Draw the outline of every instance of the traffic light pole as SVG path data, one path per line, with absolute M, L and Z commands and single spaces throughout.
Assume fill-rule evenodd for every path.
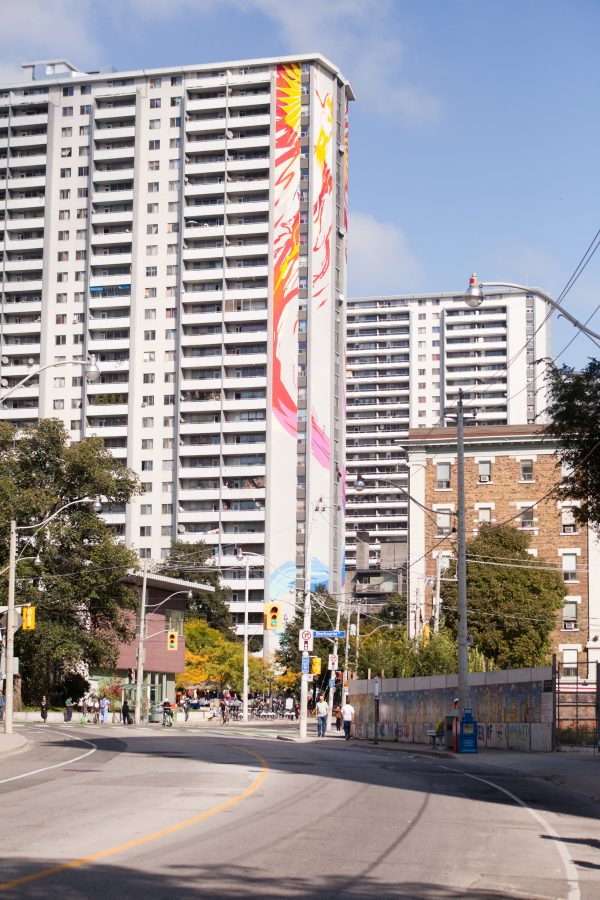
M 141 725 L 141 703 L 144 679 L 144 644 L 146 625 L 146 607 L 148 561 L 144 560 L 143 567 L 143 575 L 141 601 L 138 622 L 138 643 L 137 656 L 136 687 L 134 717 L 134 721 L 135 725 Z
M 308 692 L 308 675 L 307 671 L 309 664 L 309 651 L 305 649 L 302 653 L 303 663 L 303 670 L 301 676 L 300 712 L 299 731 L 299 735 L 300 739 L 306 739 L 307 735 L 308 709 L 307 710 Z M 306 573 L 305 577 L 304 596 L 304 613 L 303 630 L 311 631 L 311 607 L 310 576 Z M 308 566 L 305 562 L 307 573 L 309 572 Z
M 327 731 L 331 728 L 333 704 L 335 689 L 335 671 L 337 667 L 335 667 L 333 673 L 334 686 L 329 686 L 328 706 Z M 338 597 L 336 616 L 336 626 L 335 624 L 336 636 L 333 645 L 333 654 L 336 658 L 338 654 L 338 640 L 337 633 L 339 632 L 341 623 L 341 605 Z M 329 681 L 331 681 L 331 673 L 329 676 Z
M 243 655 L 243 679 L 242 718 L 244 723 L 248 723 L 248 709 L 249 675 L 248 646 L 249 616 L 249 574 L 250 560 L 248 555 L 246 555 L 245 562 L 245 590 L 244 613 L 244 632 Z

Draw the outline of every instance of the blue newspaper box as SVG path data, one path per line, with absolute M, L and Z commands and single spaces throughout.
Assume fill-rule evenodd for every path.
M 459 724 L 458 745 L 458 753 L 478 753 L 477 740 L 477 723 L 473 718 L 472 709 L 465 709 Z

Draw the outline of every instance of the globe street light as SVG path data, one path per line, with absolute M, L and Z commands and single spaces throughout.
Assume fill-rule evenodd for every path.
M 44 519 L 42 522 L 31 525 L 18 526 L 14 519 L 10 521 L 10 533 L 8 575 L 8 595 L 6 629 L 6 653 L 5 674 L 6 682 L 4 726 L 4 733 L 9 734 L 13 732 L 13 718 L 14 696 L 13 674 L 14 640 L 15 627 L 14 623 L 15 603 L 15 590 L 17 555 L 17 532 L 33 530 L 33 534 L 28 542 L 29 544 L 38 532 L 67 508 L 79 504 L 93 502 L 93 509 L 96 513 L 101 511 L 102 507 L 99 497 L 93 501 L 88 497 L 72 501 L 64 505 Z
M 71 365 L 81 366 L 84 370 L 84 374 L 87 382 L 92 384 L 98 382 L 101 376 L 101 372 L 96 360 L 96 356 L 92 354 L 88 360 L 63 360 L 47 364 L 30 371 L 24 378 L 14 385 L 0 397 L 0 403 L 2 403 L 12 394 L 34 377 L 44 371 L 50 368 Z M 1 361 L 3 365 L 8 365 L 8 358 L 4 356 Z M 6 380 L 2 379 L 2 386 L 6 386 Z

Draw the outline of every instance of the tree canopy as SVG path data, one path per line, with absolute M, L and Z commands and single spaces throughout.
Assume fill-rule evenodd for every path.
M 415 641 L 408 638 L 405 627 L 386 627 L 361 637 L 358 670 L 358 677 L 366 678 L 370 669 L 372 676 L 379 675 L 383 670 L 385 677 L 404 677 L 440 675 L 458 672 L 458 655 L 456 637 L 447 628 L 431 634 L 429 640 L 419 639 Z M 476 648 L 469 648 L 469 671 L 484 671 L 486 666 L 485 656 Z
M 211 682 L 220 689 L 229 688 L 240 695 L 243 688 L 243 644 L 225 636 L 221 631 L 210 627 L 203 619 L 189 619 L 184 626 L 186 648 L 185 655 L 185 671 L 177 678 L 178 687 L 188 687 Z M 251 693 L 265 691 L 276 678 L 272 670 L 263 660 L 249 655 L 249 688 Z
M 119 641 L 132 638 L 128 610 L 137 609 L 137 594 L 121 582 L 124 575 L 138 564 L 137 555 L 118 541 L 110 528 L 92 509 L 92 503 L 79 503 L 65 510 L 41 530 L 20 531 L 16 572 L 16 605 L 26 602 L 36 605 L 36 631 L 16 631 L 16 654 L 20 657 L 24 699 L 36 703 L 41 693 L 61 693 L 65 677 L 75 671 L 87 673 L 88 667 L 108 667 L 115 664 Z M 6 603 L 9 530 L 11 518 L 21 527 L 39 523 L 68 503 L 84 498 L 104 497 L 110 502 L 127 503 L 139 489 L 137 477 L 118 463 L 104 447 L 101 438 L 87 438 L 78 443 L 69 443 L 68 435 L 60 422 L 49 418 L 20 433 L 8 423 L 0 424 L 0 570 L 0 603 Z
M 537 560 L 528 553 L 529 535 L 510 526 L 482 525 L 476 538 L 467 543 L 467 560 L 468 632 L 475 646 L 500 668 L 527 666 L 546 663 L 550 648 L 551 635 L 556 625 L 558 611 L 563 607 L 565 592 L 564 583 L 560 573 L 548 570 L 548 564 Z M 456 561 L 453 559 L 442 585 L 443 614 L 446 624 L 455 637 L 457 628 L 457 583 L 450 580 L 456 573 Z
M 234 640 L 233 622 L 228 601 L 230 591 L 221 585 L 219 570 L 209 565 L 212 559 L 211 548 L 201 540 L 192 543 L 176 540 L 172 542 L 170 559 L 166 562 L 163 572 L 169 576 L 214 586 L 214 592 L 194 591 L 192 598 L 187 601 L 188 614 L 191 619 L 200 618 L 205 620 L 210 627 L 217 630 L 230 639 Z
M 548 400 L 546 410 L 550 420 L 545 432 L 559 440 L 558 457 L 568 470 L 567 474 L 556 473 L 560 482 L 556 494 L 562 500 L 574 499 L 580 504 L 572 510 L 576 520 L 591 527 L 600 533 L 600 360 L 592 359 L 579 373 L 566 365 L 557 366 L 548 360 L 547 367 Z

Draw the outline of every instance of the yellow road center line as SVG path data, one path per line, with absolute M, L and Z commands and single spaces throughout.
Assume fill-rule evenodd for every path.
M 248 788 L 224 802 L 198 815 L 152 833 L 98 852 L 87 856 L 83 857 L 24 876 L 0 884 L 0 893 L 19 886 L 47 878 L 65 871 L 78 868 L 103 859 L 161 839 L 198 824 L 216 815 L 229 809 L 252 795 L 260 786 L 266 777 L 269 767 L 264 757 L 252 751 L 237 747 L 239 751 L 255 758 L 262 766 L 261 772 Z

